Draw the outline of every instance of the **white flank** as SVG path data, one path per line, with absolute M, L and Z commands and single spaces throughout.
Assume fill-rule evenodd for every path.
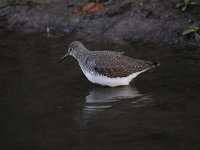
M 100 75 L 97 75 L 93 72 L 83 71 L 83 72 L 87 78 L 90 82 L 99 84 L 101 85 L 113 87 L 125 85 L 129 85 L 130 81 L 134 78 L 136 77 L 141 73 L 147 70 L 149 69 L 144 70 L 139 72 L 137 72 L 132 74 L 126 77 L 120 77 L 112 78 Z

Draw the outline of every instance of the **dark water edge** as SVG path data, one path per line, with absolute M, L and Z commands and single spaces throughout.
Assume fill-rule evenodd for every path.
M 80 32 L 86 34 L 98 36 L 98 35 L 102 35 L 111 39 L 117 38 L 126 41 L 138 41 L 138 40 L 155 42 L 156 43 L 160 43 L 178 45 L 185 45 L 192 44 L 198 46 L 199 44 L 192 34 L 188 36 L 183 36 L 183 32 L 193 26 L 200 27 L 200 15 L 199 11 L 200 7 L 198 0 L 195 1 L 197 5 L 188 4 L 186 11 L 182 12 L 180 8 L 175 7 L 178 5 L 183 4 L 183 0 L 167 0 L 169 1 L 151 0 L 99 0 L 99 2 L 104 4 L 104 8 L 94 13 L 82 12 L 81 14 L 77 13 L 73 13 L 74 8 L 76 8 L 88 2 L 94 2 L 94 0 L 75 0 L 71 1 L 67 0 L 47 0 L 43 1 L 29 0 L 0 0 L 0 29 L 8 29 L 16 31 L 29 32 L 51 32 L 55 30 L 65 33 Z
M 200 50 L 196 48 L 191 48 L 183 49 L 152 44 L 144 43 L 133 43 L 132 45 L 120 42 L 114 43 L 104 40 L 95 40 L 77 35 L 58 35 L 36 34 L 25 35 L 8 32 L 0 32 L 0 108 L 0 149 L 5 150 L 44 150 L 48 149 L 57 150 L 72 150 L 93 149 L 114 150 L 118 149 L 129 150 L 135 149 L 140 150 L 148 149 L 149 150 L 181 150 L 185 149 L 195 150 L 200 149 L 200 103 L 199 99 L 200 83 Z M 76 61 L 72 57 L 60 64 L 56 63 L 64 53 L 69 42 L 77 39 L 82 41 L 90 50 L 111 50 L 124 51 L 128 56 L 148 60 L 155 60 L 160 62 L 160 66 L 144 73 L 137 77 L 130 86 L 114 88 L 103 87 L 89 83 L 81 71 Z

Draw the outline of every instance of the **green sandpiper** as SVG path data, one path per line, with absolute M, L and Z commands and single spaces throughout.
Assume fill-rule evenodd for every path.
M 86 48 L 81 42 L 77 41 L 72 41 L 69 45 L 67 53 L 61 58 L 59 62 L 60 62 L 70 55 L 74 57 L 78 62 L 80 67 L 87 79 L 93 83 L 100 84 L 100 85 L 113 87 L 125 85 L 129 85 L 132 79 L 136 77 L 140 74 L 156 66 L 158 66 L 158 63 L 154 62 L 130 58 L 130 57 L 123 55 L 123 52 L 109 51 L 91 51 Z

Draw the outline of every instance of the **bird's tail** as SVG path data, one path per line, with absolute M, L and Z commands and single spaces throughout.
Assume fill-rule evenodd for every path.
M 152 62 L 152 65 L 155 67 L 159 66 L 161 64 L 158 62 L 154 62 L 156 61 Z

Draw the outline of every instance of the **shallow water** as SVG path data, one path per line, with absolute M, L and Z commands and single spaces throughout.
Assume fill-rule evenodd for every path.
M 51 35 L 41 34 L 25 35 L 5 32 L 1 32 L 0 55 L 0 150 L 64 150 L 90 150 L 117 150 L 147 149 L 158 150 L 179 150 L 188 149 L 193 150 L 200 149 L 200 100 L 199 96 L 200 86 L 200 50 L 195 48 L 182 49 L 151 44 L 137 43 L 130 45 L 123 43 L 114 44 L 105 40 L 94 40 L 75 35 Z M 73 40 L 82 40 L 89 49 L 95 49 L 124 50 L 128 56 L 148 60 L 155 60 L 160 62 L 160 66 L 150 70 L 138 76 L 130 86 L 112 88 L 99 86 L 91 84 L 84 76 L 75 60 L 70 57 L 60 64 L 56 63 L 63 54 L 67 48 L 67 43 Z

